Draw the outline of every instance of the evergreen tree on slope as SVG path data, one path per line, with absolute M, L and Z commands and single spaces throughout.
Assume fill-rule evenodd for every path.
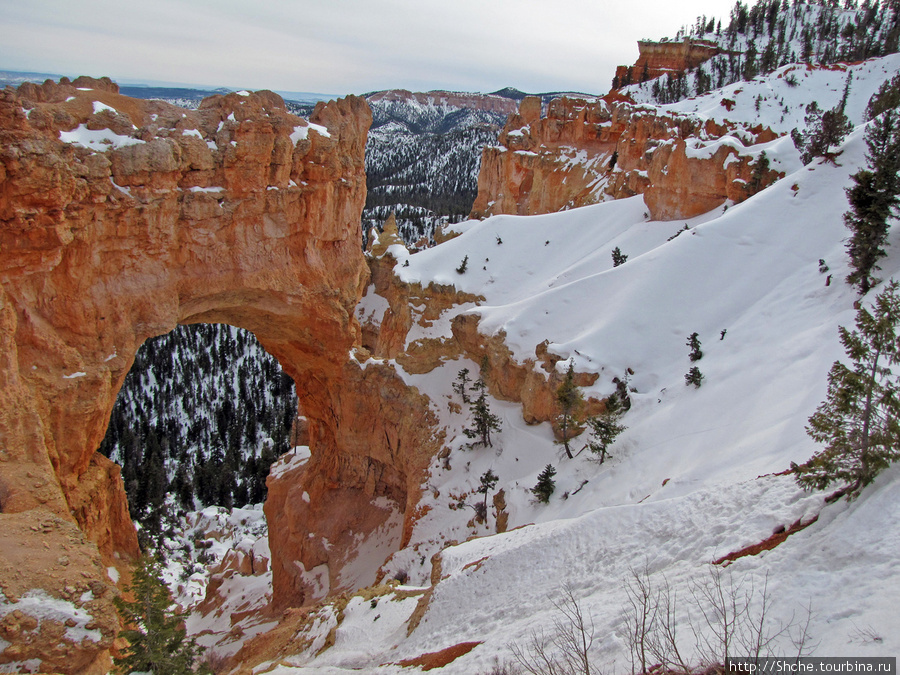
M 480 443 L 484 447 L 492 446 L 491 437 L 491 431 L 500 431 L 500 418 L 491 412 L 486 396 L 486 390 L 487 386 L 483 379 L 479 378 L 472 386 L 474 390 L 479 391 L 478 397 L 470 402 L 470 409 L 473 419 L 473 426 L 462 431 L 467 437 L 477 439 L 472 445 Z
M 790 464 L 799 484 L 806 489 L 823 489 L 835 482 L 845 483 L 848 498 L 854 497 L 892 462 L 900 458 L 900 401 L 897 394 L 898 383 L 890 368 L 900 361 L 896 329 L 900 321 L 900 297 L 897 293 L 898 283 L 893 281 L 876 297 L 873 314 L 861 307 L 856 318 L 856 331 L 840 327 L 840 339 L 852 364 L 851 368 L 836 360 L 828 376 L 827 398 L 809 419 L 807 431 L 813 439 L 827 446 L 803 465 Z
M 574 362 L 570 360 L 564 379 L 558 387 L 556 393 L 556 397 L 560 410 L 558 422 L 562 432 L 564 446 L 566 454 L 569 459 L 573 458 L 569 443 L 576 425 L 574 417 L 583 405 L 583 397 L 581 391 L 575 383 Z
M 183 615 L 170 611 L 171 599 L 161 576 L 162 567 L 158 560 L 145 555 L 136 562 L 132 582 L 128 589 L 133 598 L 130 602 L 119 597 L 115 598 L 114 602 L 127 627 L 118 636 L 126 639 L 130 645 L 114 660 L 119 673 L 151 672 L 155 675 L 177 675 L 199 672 L 194 670 L 194 663 L 201 650 L 192 638 L 187 640 L 183 620 Z M 201 668 L 200 672 L 208 672 Z
M 888 223 L 896 208 L 900 191 L 900 123 L 896 110 L 888 110 L 872 121 L 865 135 L 867 147 L 867 167 L 853 175 L 854 184 L 846 190 L 851 209 L 844 215 L 845 224 L 852 232 L 847 248 L 853 270 L 847 278 L 847 282 L 858 287 L 861 294 L 865 294 L 877 281 L 873 276 L 878 260 L 886 255 L 884 247 L 889 227 Z

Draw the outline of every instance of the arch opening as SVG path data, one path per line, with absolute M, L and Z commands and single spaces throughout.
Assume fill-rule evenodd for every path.
M 187 513 L 211 506 L 238 508 L 264 503 L 269 466 L 297 443 L 298 401 L 293 381 L 250 332 L 224 324 L 179 325 L 173 332 L 146 341 L 140 349 L 119 393 L 99 452 L 120 465 L 132 521 L 140 524 L 143 538 L 157 549 L 164 545 L 165 536 Z

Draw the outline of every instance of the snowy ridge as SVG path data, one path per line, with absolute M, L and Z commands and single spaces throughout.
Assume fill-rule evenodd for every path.
M 793 64 L 778 69 L 768 76 L 759 76 L 749 81 L 738 82 L 713 92 L 660 107 L 661 110 L 696 116 L 721 122 L 728 121 L 750 125 L 761 124 L 780 134 L 788 134 L 792 128 L 805 128 L 805 107 L 815 99 L 822 110 L 827 110 L 839 105 L 847 79 L 851 77 L 851 93 L 845 113 L 855 125 L 863 123 L 866 104 L 882 83 L 900 70 L 900 53 L 889 56 L 852 65 L 839 64 L 827 67 L 815 67 Z
M 782 7 L 779 0 L 761 0 L 748 9 L 745 3 L 737 2 L 725 26 L 705 17 L 699 17 L 695 26 L 681 30 L 675 40 L 687 37 L 717 44 L 725 53 L 715 56 L 691 71 L 679 76 L 666 75 L 624 87 L 620 90 L 638 102 L 670 103 L 744 80 L 751 80 L 759 73 L 766 74 L 786 65 L 800 63 L 822 65 L 858 61 L 897 52 L 900 33 L 900 13 L 889 3 L 865 3 L 857 9 L 855 3 L 844 3 L 844 10 L 836 5 L 816 4 L 801 2 Z M 641 79 L 641 73 L 632 72 L 632 81 Z

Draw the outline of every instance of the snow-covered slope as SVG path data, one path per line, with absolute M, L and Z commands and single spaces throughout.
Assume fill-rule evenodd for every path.
M 822 111 L 838 106 L 849 78 L 850 93 L 845 113 L 854 124 L 862 124 L 867 102 L 883 82 L 900 71 L 900 53 L 882 58 L 873 59 L 857 64 L 841 64 L 825 67 L 818 67 L 796 64 L 785 66 L 766 76 L 759 76 L 747 81 L 742 81 L 702 95 L 659 107 L 664 110 L 722 122 L 726 120 L 750 125 L 761 124 L 780 134 L 788 134 L 793 128 L 803 129 L 805 125 L 806 108 L 814 100 Z
M 396 272 L 404 281 L 445 284 L 486 298 L 479 304 L 452 308 L 427 327 L 415 326 L 407 341 L 450 336 L 450 320 L 458 313 L 477 313 L 484 335 L 502 334 L 515 359 L 523 363 L 545 339 L 550 353 L 600 377 L 585 393 L 601 397 L 616 391 L 612 379 L 629 373 L 632 406 L 621 422 L 628 427 L 611 447 L 612 458 L 600 465 L 587 450 L 568 461 L 547 424 L 525 425 L 518 405 L 489 399 L 502 424 L 491 448 L 471 447 L 462 432 L 471 419 L 452 385 L 462 367 L 476 375 L 480 365 L 460 358 L 423 375 L 400 374 L 430 397 L 446 429 L 450 456 L 434 460 L 410 543 L 387 562 L 384 570 L 423 590 L 416 605 L 399 591 L 394 611 L 380 622 L 382 603 L 352 601 L 345 612 L 325 606 L 316 621 L 296 644 L 295 656 L 268 663 L 260 672 L 409 672 L 395 664 L 469 642 L 480 643 L 443 667 L 445 673 L 487 673 L 512 659 L 512 644 L 527 650 L 535 630 L 552 633 L 559 611 L 554 606 L 567 588 L 589 616 L 595 640 L 590 653 L 602 673 L 630 673 L 628 588 L 636 572 L 677 599 L 676 626 L 686 660 L 695 665 L 709 655 L 694 641 L 717 631 L 703 619 L 704 591 L 719 584 L 751 609 L 774 632 L 785 627 L 768 652 L 796 655 L 798 641 L 815 656 L 892 655 L 900 651 L 898 551 L 900 547 L 900 467 L 889 468 L 854 502 L 825 503 L 826 493 L 804 493 L 784 471 L 818 450 L 805 431 L 806 420 L 823 398 L 830 364 L 843 356 L 836 328 L 853 324 L 857 294 L 846 283 L 845 189 L 864 162 L 863 125 L 845 143 L 835 165 L 818 160 L 801 168 L 788 142 L 771 147 L 791 169 L 785 178 L 743 203 L 684 222 L 647 222 L 641 197 L 537 217 L 501 216 L 454 226 L 460 236 L 414 256 L 395 246 Z M 499 476 L 509 516 L 508 532 L 494 535 L 494 509 L 484 525 L 472 520 L 478 480 L 489 468 Z M 795 526 L 798 531 L 773 548 L 719 567 L 710 563 Z M 535 503 L 530 491 L 546 464 L 556 467 L 556 489 L 547 505 Z M 900 278 L 900 237 L 893 231 L 881 276 Z M 685 341 L 694 331 L 700 335 L 704 357 L 692 364 Z M 701 388 L 685 385 L 684 374 L 696 364 L 705 376 Z M 868 95 L 851 90 L 850 110 L 861 110 Z M 629 259 L 614 268 L 611 253 L 617 246 Z M 894 60 L 869 64 L 889 76 Z M 317 652 L 330 631 L 333 647 Z M 358 635 L 366 635 L 366 650 L 359 649 Z M 439 566 L 433 569 L 430 560 L 440 550 Z M 467 256 L 466 273 L 456 270 Z

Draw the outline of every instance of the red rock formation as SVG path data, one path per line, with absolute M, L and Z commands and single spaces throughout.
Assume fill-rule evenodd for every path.
M 359 329 L 352 313 L 369 276 L 360 247 L 360 214 L 365 196 L 363 151 L 370 115 L 364 100 L 352 97 L 317 107 L 310 124 L 288 113 L 279 97 L 271 92 L 211 97 L 196 111 L 121 96 L 112 82 L 82 79 L 0 92 L 0 495 L 0 531 L 27 515 L 37 528 L 60 521 L 85 534 L 71 545 L 100 571 L 138 553 L 117 469 L 97 453 L 117 393 L 142 341 L 185 322 L 224 322 L 250 329 L 296 380 L 317 457 L 315 466 L 329 473 L 316 479 L 322 491 L 354 490 L 372 484 L 370 494 L 391 492 L 403 506 L 410 477 L 367 473 L 370 455 L 386 465 L 407 451 L 399 437 L 367 436 L 386 433 L 381 422 L 359 428 L 344 415 L 363 417 L 362 402 L 349 387 L 364 379 L 382 379 L 360 389 L 364 397 L 391 378 L 346 362 L 351 348 L 358 343 Z M 41 658 L 45 670 L 76 673 L 82 660 L 47 654 L 22 641 L 0 651 L 0 662 Z M 0 567 L 43 549 L 41 537 L 21 537 L 0 548 Z M 107 653 L 110 633 L 76 647 L 61 640 L 92 662 Z M 34 587 L 57 593 L 55 584 L 38 576 Z M 113 613 L 107 597 L 92 612 Z M 331 513 L 334 523 L 347 514 Z
M 681 42 L 664 41 L 660 42 L 638 41 L 639 56 L 634 66 L 617 66 L 613 89 L 625 86 L 629 84 L 655 78 L 665 74 L 680 74 L 698 66 L 723 51 L 715 42 L 686 38 Z
M 702 123 L 695 118 L 664 114 L 611 97 L 593 101 L 563 98 L 551 101 L 545 117 L 540 117 L 540 100 L 532 96 L 523 100 L 519 113 L 510 116 L 495 146 L 487 146 L 483 152 L 478 193 L 471 215 L 478 218 L 504 213 L 526 215 L 554 212 L 616 198 L 644 194 L 650 216 L 657 221 L 687 218 L 709 211 L 729 199 L 738 202 L 748 197 L 747 184 L 753 169 L 751 156 L 740 153 L 739 148 L 776 139 L 774 132 L 758 127 L 749 129 L 730 124 Z M 764 185 L 778 177 L 773 170 L 766 175 Z
M 424 469 L 443 444 L 443 433 L 438 433 L 429 399 L 404 383 L 391 367 L 372 359 L 362 364 L 352 361 L 345 364 L 342 375 L 318 383 L 322 390 L 314 403 L 307 399 L 302 404 L 310 419 L 310 441 L 314 451 L 308 465 L 267 480 L 269 494 L 264 508 L 269 526 L 273 576 L 273 601 L 276 609 L 307 604 L 322 598 L 324 593 L 349 590 L 341 580 L 341 564 L 347 561 L 357 536 L 366 535 L 386 523 L 393 514 L 403 514 L 400 546 L 410 539 Z M 385 560 L 370 561 L 373 573 Z M 345 421 L 337 426 L 326 422 L 329 418 Z M 372 506 L 376 499 L 382 506 Z

